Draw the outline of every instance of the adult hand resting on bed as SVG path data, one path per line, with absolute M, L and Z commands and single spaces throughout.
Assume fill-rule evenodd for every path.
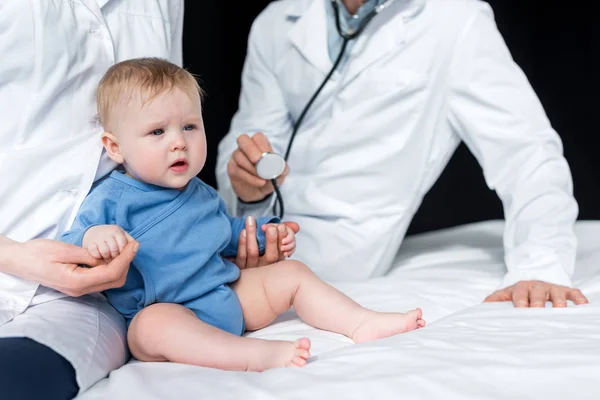
M 131 263 L 139 246 L 138 242 L 132 241 L 126 246 L 121 254 L 109 263 L 97 259 L 90 254 L 87 249 L 57 241 L 46 239 L 35 239 L 22 243 L 0 236 L 0 271 L 39 283 L 73 297 L 81 296 L 89 293 L 100 292 L 106 289 L 120 287 L 124 284 Z M 86 265 L 92 268 L 80 267 Z
M 272 224 L 265 225 L 265 250 L 263 256 L 259 256 L 259 250 L 257 238 L 257 233 L 256 220 L 252 217 L 248 217 L 246 220 L 245 230 L 246 234 L 240 233 L 237 256 L 233 261 L 240 269 L 251 268 L 272 264 L 285 259 L 285 250 L 279 245 L 287 234 L 287 228 L 292 230 L 296 234 L 299 230 L 299 225 L 293 222 L 284 222 L 276 226 Z
M 540 281 L 521 281 L 504 289 L 498 290 L 487 297 L 484 302 L 512 301 L 515 307 L 545 307 L 546 301 L 552 301 L 554 307 L 566 307 L 566 301 L 571 300 L 577 305 L 589 303 L 587 299 L 580 290 L 563 286 L 548 283 Z

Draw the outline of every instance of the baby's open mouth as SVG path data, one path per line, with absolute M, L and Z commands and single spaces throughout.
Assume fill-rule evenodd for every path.
M 175 162 L 170 166 L 170 169 L 175 172 L 183 172 L 187 170 L 188 165 L 187 161 L 183 160 L 179 160 Z

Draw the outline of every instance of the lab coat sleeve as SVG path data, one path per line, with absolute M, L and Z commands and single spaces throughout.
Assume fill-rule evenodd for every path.
M 506 223 L 504 235 L 505 262 L 508 270 L 501 284 L 502 289 L 522 280 L 539 280 L 570 287 L 575 262 L 576 242 L 574 223 L 578 214 L 578 206 L 573 196 L 573 186 L 570 170 L 562 152 L 562 142 L 547 118 L 540 102 L 521 69 L 515 64 L 495 23 L 492 10 L 486 3 L 478 2 L 477 10 L 466 27 L 455 51 L 450 71 L 450 122 L 482 166 L 487 185 L 496 191 L 502 201 Z
M 182 44 L 184 16 L 184 1 L 175 1 L 172 2 L 174 9 L 175 18 L 171 25 L 171 30 L 172 38 L 170 60 L 173 63 L 179 66 L 183 66 Z
M 275 66 L 279 58 L 274 49 L 274 36 L 283 34 L 276 31 L 277 27 L 270 19 L 271 8 L 267 7 L 253 23 L 249 35 L 247 53 L 242 72 L 240 97 L 237 111 L 232 120 L 229 132 L 222 140 L 219 145 L 216 169 L 216 175 L 219 192 L 224 199 L 232 215 L 245 216 L 243 215 L 265 216 L 270 213 L 276 196 L 269 196 L 264 202 L 248 204 L 239 202 L 237 197 L 232 188 L 227 172 L 227 164 L 231 155 L 237 148 L 236 138 L 243 133 L 251 134 L 261 132 L 267 136 L 275 152 L 283 153 L 292 127 L 286 104 L 275 73 Z
M 232 257 L 237 255 L 240 233 L 245 227 L 245 217 L 232 217 L 227 213 L 226 206 L 223 200 L 220 201 L 220 211 L 224 213 L 229 218 L 231 225 L 231 230 L 232 234 L 230 242 L 222 252 L 221 255 L 225 257 Z M 260 255 L 264 254 L 266 243 L 265 233 L 262 231 L 261 227 L 265 224 L 273 223 L 276 224 L 280 223 L 280 219 L 273 216 L 271 217 L 261 217 L 256 219 L 257 227 L 257 239 Z
M 73 244 L 78 246 L 82 246 L 83 237 L 89 228 L 99 225 L 110 225 L 116 223 L 114 218 L 117 202 L 113 196 L 104 196 L 102 191 L 92 191 L 84 200 L 70 228 L 60 236 L 59 240 L 68 243 Z

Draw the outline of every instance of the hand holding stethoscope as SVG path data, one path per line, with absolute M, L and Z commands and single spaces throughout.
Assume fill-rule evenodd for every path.
M 276 184 L 281 186 L 289 172 L 289 168 L 284 160 L 281 156 L 274 154 L 270 143 L 266 137 L 261 133 L 257 133 L 251 137 L 246 134 L 239 136 L 237 140 L 238 147 L 234 152 L 229 160 L 227 168 L 231 183 L 235 192 L 242 201 L 249 203 L 262 200 L 272 194 L 276 190 L 271 180 L 276 178 Z

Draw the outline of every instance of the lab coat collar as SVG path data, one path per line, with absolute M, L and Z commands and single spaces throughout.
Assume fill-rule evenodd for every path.
M 103 23 L 105 23 L 105 20 L 101 10 L 106 4 L 115 0 L 82 0 L 86 7 L 95 15 L 97 19 Z
M 107 3 L 111 1 L 112 0 L 96 0 L 96 4 L 97 3 L 99 8 L 102 9 Z
M 389 52 L 397 45 L 404 41 L 404 24 L 422 11 L 427 0 L 396 0 L 390 7 L 375 18 L 358 38 L 356 43 L 352 50 L 352 58 L 344 81 L 348 83 L 369 65 Z M 329 0 L 297 0 L 291 2 L 286 11 L 286 18 L 298 19 L 288 34 L 288 37 L 292 43 L 303 55 L 306 59 L 323 73 L 326 74 L 332 66 L 327 47 L 327 22 L 325 6 Z M 360 51 L 360 56 L 354 56 Z
M 294 26 L 288 33 L 288 37 L 294 46 L 303 54 L 306 59 L 324 74 L 330 69 L 332 64 L 328 54 L 327 41 L 327 20 L 324 0 L 297 0 L 292 2 L 286 12 L 288 18 L 298 18 Z
M 308 5 L 314 5 L 314 3 L 320 4 L 329 2 L 329 0 L 294 0 L 296 1 L 291 1 L 285 12 L 287 17 L 301 17 L 307 8 Z M 404 3 L 404 9 L 402 12 L 405 17 L 411 18 L 418 14 L 423 8 L 427 0 L 396 0 L 396 3 Z M 111 0 L 97 0 L 100 1 L 106 2 Z

